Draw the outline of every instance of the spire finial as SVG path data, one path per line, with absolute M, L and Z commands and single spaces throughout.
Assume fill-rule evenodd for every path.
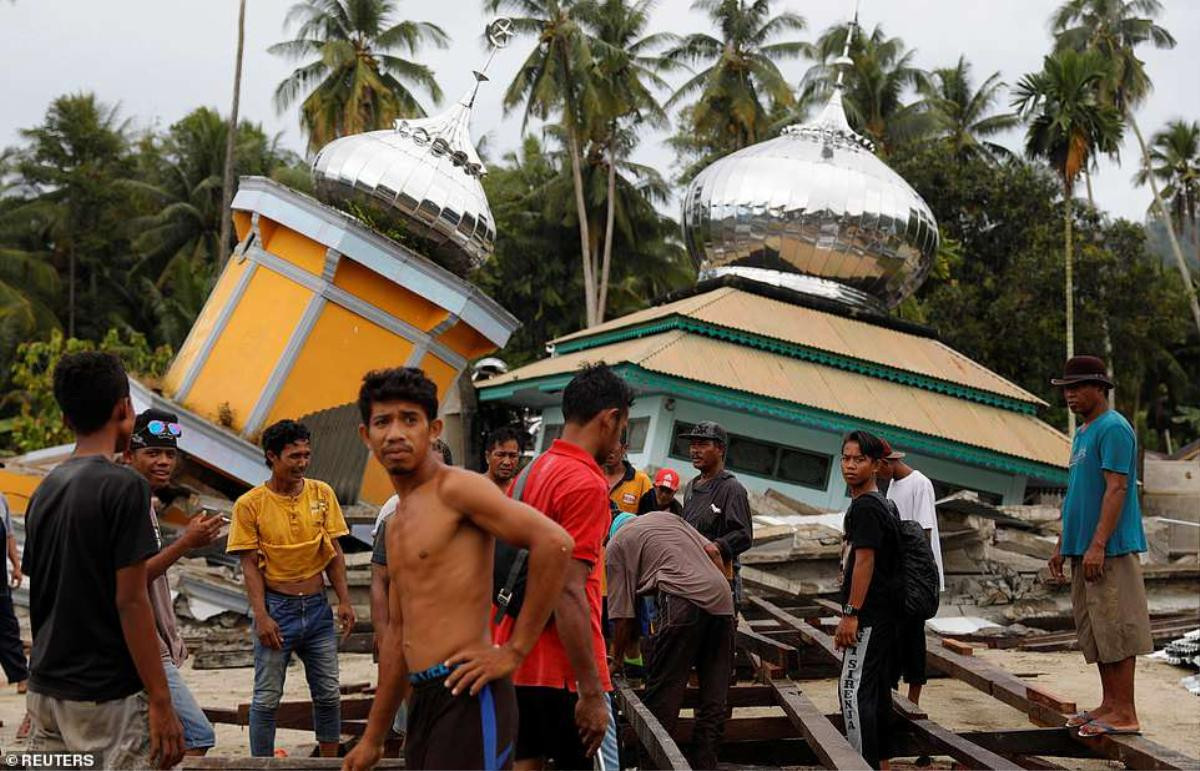
M 841 56 L 836 59 L 834 63 L 838 68 L 838 72 L 835 87 L 839 92 L 843 87 L 843 80 L 846 68 L 854 63 L 849 55 L 853 37 L 856 29 L 858 28 L 859 4 L 859 0 L 855 0 L 854 12 L 852 21 L 848 25 L 847 32 Z
M 476 83 L 465 99 L 465 106 L 469 108 L 473 106 L 480 85 L 490 79 L 485 75 L 492 63 L 497 51 L 506 47 L 515 35 L 514 26 L 512 20 L 506 17 L 499 17 L 488 24 L 485 30 L 485 35 L 489 44 L 489 54 L 482 68 L 473 72 Z

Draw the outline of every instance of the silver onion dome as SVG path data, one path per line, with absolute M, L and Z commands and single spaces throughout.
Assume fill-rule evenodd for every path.
M 916 191 L 874 154 L 872 144 L 849 128 L 838 87 L 817 119 L 785 129 L 781 136 L 739 150 L 706 167 L 691 183 L 684 196 L 683 227 L 687 248 L 703 279 L 733 274 L 870 309 L 892 308 L 918 288 L 926 276 L 938 246 L 938 229 L 931 211 Z
M 431 241 L 451 268 L 462 274 L 481 265 L 493 251 L 496 230 L 481 180 L 486 171 L 471 142 L 469 127 L 474 92 L 443 113 L 426 119 L 396 120 L 394 128 L 340 137 L 320 149 L 313 163 L 312 172 L 318 197 L 336 205 L 347 200 L 354 200 L 389 219 L 397 214 L 406 230 Z
M 462 276 L 481 265 L 494 252 L 495 224 L 481 181 L 487 171 L 471 140 L 470 123 L 475 97 L 497 50 L 506 47 L 515 32 L 511 20 L 499 17 L 485 28 L 491 51 L 481 71 L 474 72 L 475 85 L 464 97 L 442 114 L 420 119 L 396 120 L 392 129 L 355 134 L 335 139 L 320 150 L 313 161 L 312 173 L 318 197 L 335 205 L 352 200 L 370 209 L 386 227 L 397 221 L 403 230 L 430 242 L 435 259 Z

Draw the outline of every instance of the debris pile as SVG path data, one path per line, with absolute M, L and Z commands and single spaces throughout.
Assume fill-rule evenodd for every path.
M 1170 664 L 1200 671 L 1200 627 L 1186 633 L 1181 637 L 1170 642 L 1161 650 L 1154 653 L 1149 657 L 1163 660 Z M 1180 679 L 1180 684 L 1194 695 L 1200 696 L 1200 674 L 1193 674 Z
M 1053 583 L 1047 567 L 1061 531 L 1061 497 L 1045 496 L 1032 505 L 992 505 L 972 491 L 959 491 L 936 501 L 946 586 L 942 599 L 942 616 L 972 618 L 970 639 L 997 647 L 1029 646 L 1029 650 L 1064 650 L 1075 644 L 1068 585 Z M 749 494 L 755 527 L 754 547 L 741 556 L 743 581 L 751 588 L 812 599 L 831 598 L 839 591 L 843 512 L 817 510 L 774 490 Z M 1148 516 L 1144 519 L 1149 550 L 1142 560 L 1156 643 L 1185 632 L 1200 611 L 1200 565 L 1197 554 L 1179 534 L 1200 528 L 1200 524 L 1177 519 Z

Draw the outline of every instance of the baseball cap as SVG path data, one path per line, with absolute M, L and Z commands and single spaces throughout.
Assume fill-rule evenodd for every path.
M 712 421 L 702 421 L 694 426 L 689 432 L 679 435 L 680 438 L 718 441 L 723 445 L 727 445 L 727 434 L 725 430 L 719 423 Z
M 178 439 L 182 434 L 182 429 L 175 414 L 162 410 L 152 408 L 144 411 L 136 417 L 133 431 L 130 440 L 130 450 L 136 450 L 151 447 L 161 447 L 176 448 Z
M 679 486 L 680 479 L 678 473 L 669 468 L 662 468 L 655 474 L 654 483 L 654 487 L 666 487 L 673 491 L 677 491 Z
M 900 451 L 894 450 L 890 444 L 886 439 L 880 438 L 884 450 L 883 459 L 890 460 L 898 460 L 906 457 L 906 453 Z

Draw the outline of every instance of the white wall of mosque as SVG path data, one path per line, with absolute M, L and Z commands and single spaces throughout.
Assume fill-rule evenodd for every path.
M 761 492 L 771 488 L 816 507 L 841 511 L 850 503 L 839 467 L 841 435 L 759 416 L 719 408 L 667 395 L 640 396 L 631 409 L 630 462 L 640 469 L 668 467 L 676 470 L 685 481 L 696 474 L 685 454 L 672 450 L 678 424 L 694 424 L 704 420 L 716 420 L 730 433 L 731 469 L 747 488 Z M 910 452 L 906 460 L 936 482 L 956 488 L 972 489 L 1001 504 L 1019 504 L 1024 500 L 1026 477 L 953 462 L 947 459 Z M 542 430 L 537 443 L 539 450 L 546 446 L 546 432 L 554 433 L 562 424 L 561 410 L 556 407 L 543 410 Z M 898 449 L 909 450 L 898 443 Z

